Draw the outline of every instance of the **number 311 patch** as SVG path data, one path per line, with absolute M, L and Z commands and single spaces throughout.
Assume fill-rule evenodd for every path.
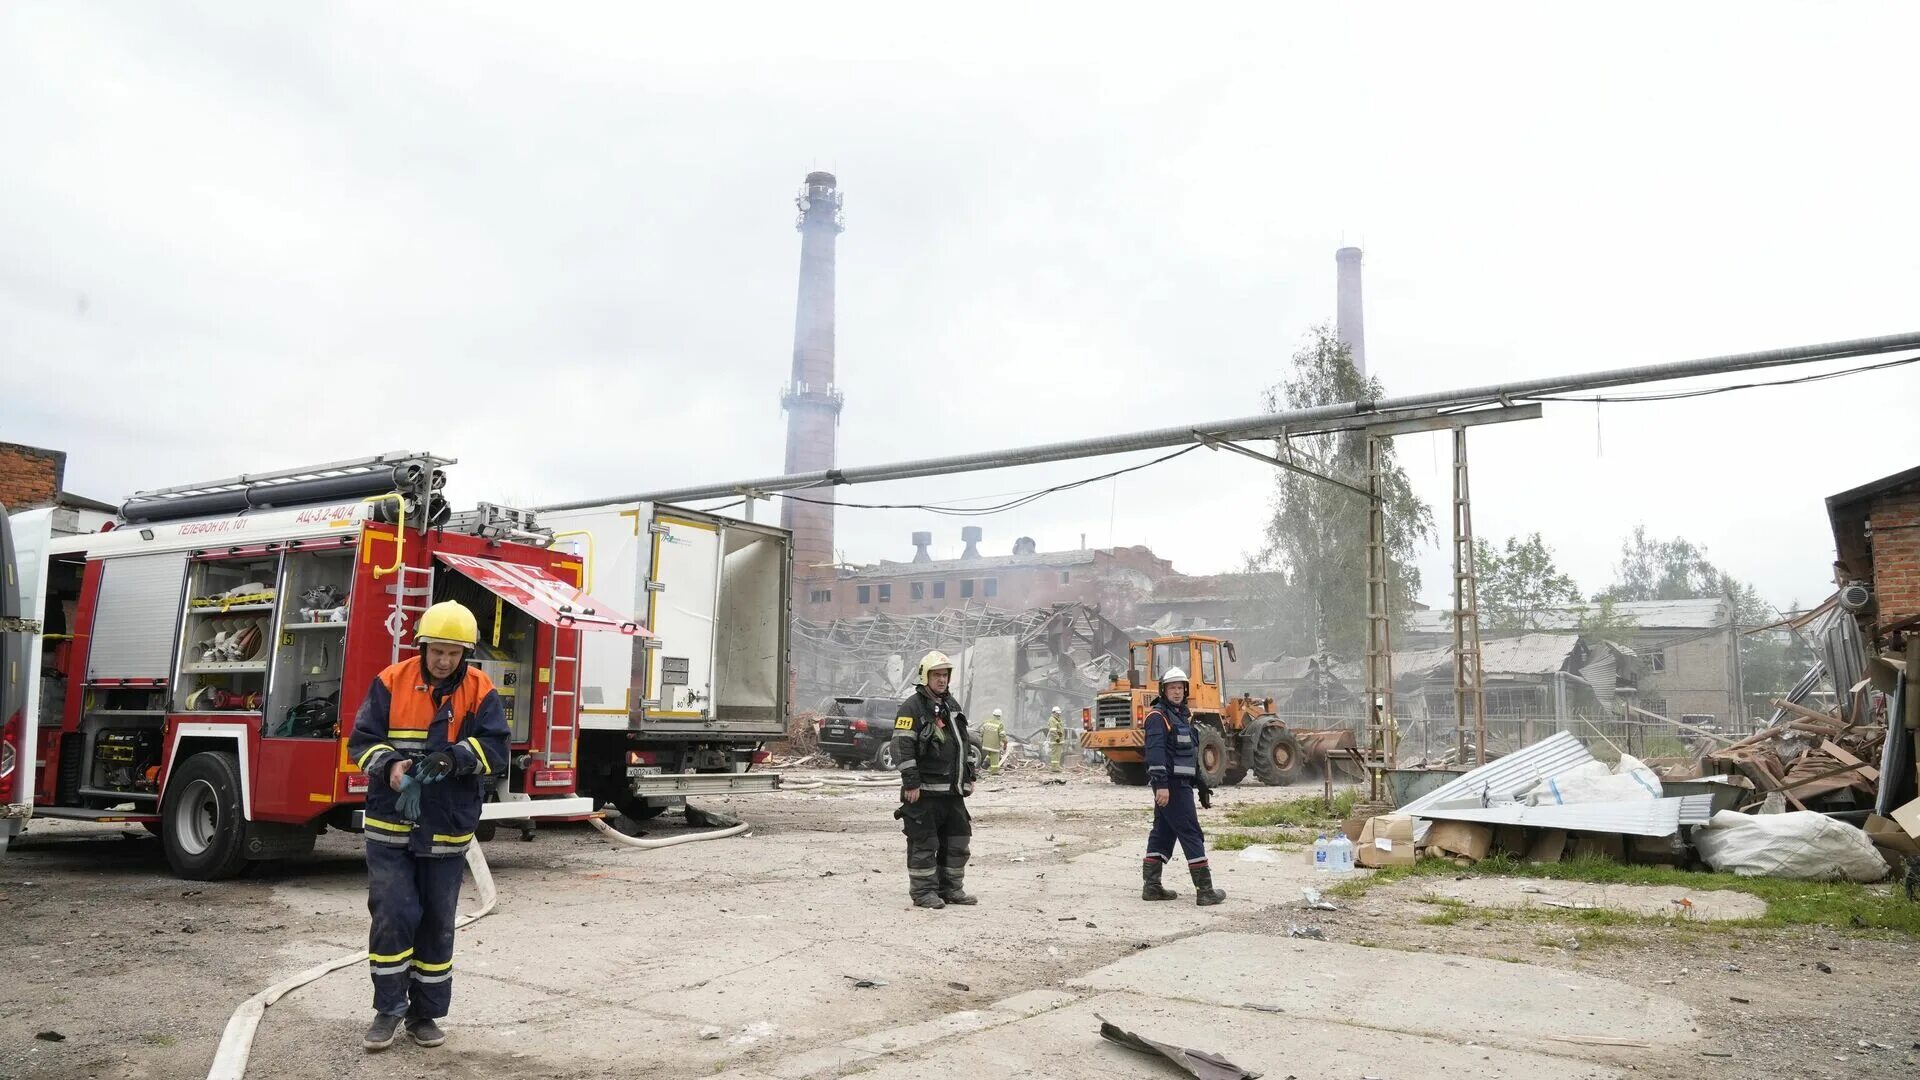
M 895 730 L 904 731 L 913 730 L 914 722 L 912 717 L 903 715 L 898 717 L 895 724 Z

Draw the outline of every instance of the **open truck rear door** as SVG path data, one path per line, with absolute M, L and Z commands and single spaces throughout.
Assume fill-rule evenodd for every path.
M 651 637 L 644 627 L 575 586 L 538 567 L 438 551 L 435 559 L 504 602 L 557 631 L 578 631 L 611 635 L 620 640 Z M 576 724 L 580 701 L 583 639 L 572 638 L 574 645 L 571 653 L 557 644 L 549 664 L 543 665 L 533 693 L 546 695 L 546 717 L 566 716 Z M 590 814 L 595 808 L 589 795 L 540 798 L 503 792 L 500 801 L 485 804 L 481 820 L 522 820 L 532 817 L 567 817 Z M 556 632 L 555 643 L 564 639 Z
M 4 851 L 13 837 L 23 830 L 31 813 L 36 780 L 37 694 L 33 693 L 38 679 L 41 594 L 44 575 L 40 571 L 51 535 L 52 510 L 20 514 L 19 536 L 28 543 L 17 546 L 14 524 L 0 507 L 0 853 Z

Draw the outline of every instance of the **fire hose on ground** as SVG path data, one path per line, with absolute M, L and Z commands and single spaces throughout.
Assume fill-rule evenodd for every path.
M 246 1074 L 252 1041 L 266 1009 L 294 990 L 337 970 L 367 961 L 366 950 L 330 959 L 265 989 L 243 1002 L 228 1020 L 208 1075 L 208 1080 L 243 1080 Z M 747 832 L 752 827 L 745 822 L 718 829 L 653 840 L 625 836 L 596 816 L 588 819 L 597 830 L 623 846 L 652 850 L 700 841 L 727 838 Z M 460 917 L 454 927 L 459 931 L 493 912 L 499 897 L 480 843 L 474 842 L 467 848 L 466 861 L 478 894 L 480 909 Z

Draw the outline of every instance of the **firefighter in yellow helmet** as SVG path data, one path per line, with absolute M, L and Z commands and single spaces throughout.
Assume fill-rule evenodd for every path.
M 421 651 L 379 673 L 359 708 L 348 750 L 369 781 L 363 822 L 371 920 L 369 955 L 376 1015 L 362 1042 L 369 1051 L 383 1050 L 396 1040 L 401 1026 L 421 1047 L 439 1046 L 446 1038 L 436 1023 L 450 1008 L 455 917 L 466 852 L 478 824 L 487 776 L 506 769 L 509 733 L 503 705 L 488 676 L 467 662 L 479 636 L 474 614 L 460 603 L 448 601 L 427 608 L 413 631 Z
M 970 853 L 971 821 L 963 799 L 972 793 L 976 771 L 964 713 L 948 691 L 953 666 L 947 655 L 930 651 L 919 664 L 915 691 L 899 706 L 891 749 L 901 773 L 901 805 L 894 815 L 902 820 L 908 843 L 909 896 L 916 907 L 939 909 L 949 904 L 974 905 L 978 900 L 964 891 L 964 874 Z

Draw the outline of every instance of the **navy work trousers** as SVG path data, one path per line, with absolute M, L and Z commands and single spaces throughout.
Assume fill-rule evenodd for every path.
M 1176 781 L 1169 786 L 1170 799 L 1165 807 L 1156 806 L 1147 845 L 1146 861 L 1164 863 L 1170 862 L 1175 841 L 1179 842 L 1190 869 L 1208 867 L 1203 834 L 1197 817 L 1194 788 L 1189 784 Z
M 371 923 L 369 953 L 376 1012 L 435 1020 L 447 1015 L 450 1005 L 456 910 L 466 861 L 461 857 L 418 857 L 402 847 L 371 841 L 366 844 Z

